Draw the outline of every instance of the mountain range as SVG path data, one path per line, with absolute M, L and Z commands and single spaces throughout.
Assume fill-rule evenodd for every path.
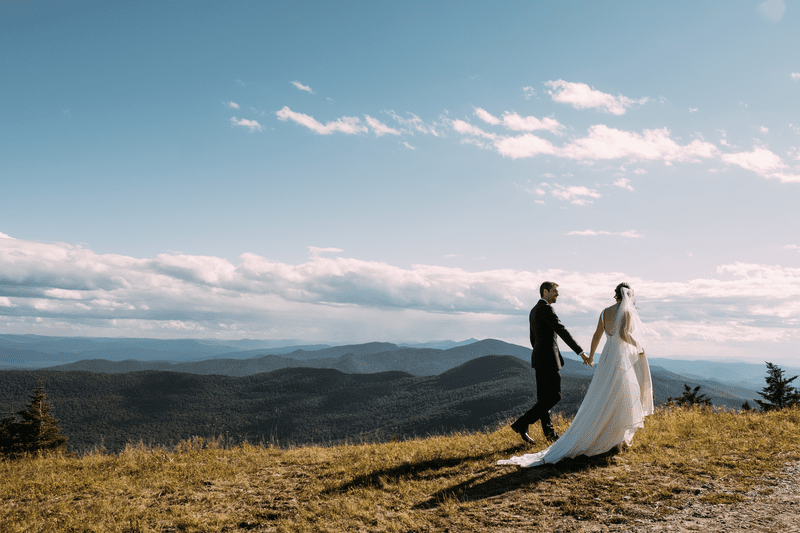
M 535 398 L 535 378 L 530 366 L 530 349 L 494 339 L 458 343 L 443 340 L 439 348 L 378 342 L 339 346 L 301 344 L 255 348 L 252 343 L 239 342 L 237 351 L 223 343 L 102 339 L 61 345 L 49 338 L 0 339 L 6 364 L 22 349 L 37 354 L 39 362 L 56 356 L 74 361 L 40 370 L 10 369 L 0 371 L 0 410 L 6 413 L 21 411 L 39 381 L 43 383 L 72 450 L 79 451 L 102 445 L 116 451 L 129 442 L 171 445 L 196 435 L 210 438 L 225 434 L 230 439 L 284 444 L 399 438 L 463 430 L 479 430 L 504 422 L 528 409 Z M 718 406 L 737 408 L 758 396 L 754 389 L 697 376 L 683 376 L 655 364 L 661 360 L 651 359 L 655 402 L 660 404 L 683 393 L 684 385 L 697 386 Z M 563 399 L 554 410 L 570 417 L 577 411 L 595 370 L 568 356 L 562 372 Z M 172 353 L 174 360 L 122 359 L 138 348 L 148 355 Z M 103 358 L 82 359 L 81 345 Z M 709 367 L 698 363 L 687 368 L 706 372 Z
M 55 368 L 63 370 L 82 370 L 113 373 L 143 370 L 167 370 L 205 374 L 244 375 L 292 367 L 334 368 L 347 372 L 371 372 L 387 370 L 398 370 L 417 375 L 435 375 L 477 356 L 489 354 L 505 354 L 529 360 L 530 348 L 491 339 L 456 341 L 446 340 L 423 343 L 399 343 L 377 342 L 353 345 L 331 345 L 327 343 L 310 343 L 299 340 L 252 340 L 176 339 L 170 340 L 122 338 L 64 337 L 0 334 L 0 369 L 20 369 Z M 718 387 L 731 385 L 756 391 L 764 387 L 765 365 L 735 361 L 727 362 L 662 358 L 650 356 L 650 365 L 698 381 L 716 382 Z M 800 369 L 782 367 L 788 377 L 800 374 Z M 572 352 L 564 351 L 565 357 L 577 360 Z
M 41 381 L 70 450 L 80 452 L 100 447 L 119 452 L 128 442 L 170 446 L 196 435 L 207 439 L 222 436 L 231 441 L 285 445 L 383 440 L 487 429 L 519 416 L 535 402 L 535 379 L 529 363 L 510 355 L 481 355 L 435 376 L 415 376 L 405 372 L 347 373 L 334 369 L 312 368 L 288 368 L 242 376 L 207 375 L 153 370 L 122 373 L 98 373 L 70 370 L 9 370 L 0 372 L 0 410 L 7 413 L 23 410 L 32 392 Z M 567 359 L 562 378 L 562 399 L 554 410 L 569 417 L 575 414 L 590 383 L 592 369 Z M 654 396 L 657 404 L 683 392 L 684 378 L 659 369 L 653 372 Z M 718 406 L 738 407 L 746 399 L 752 401 L 754 395 L 745 390 L 732 390 L 703 384 L 702 391 Z

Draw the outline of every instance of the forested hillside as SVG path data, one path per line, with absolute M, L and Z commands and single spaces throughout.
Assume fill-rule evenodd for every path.
M 40 379 L 71 450 L 80 452 L 101 445 L 112 451 L 122 449 L 127 442 L 171 445 L 196 435 L 206 438 L 222 436 L 234 442 L 290 444 L 385 440 L 489 428 L 529 409 L 535 400 L 535 375 L 528 363 L 516 357 L 491 355 L 475 359 L 435 376 L 414 376 L 405 372 L 347 373 L 333 369 L 291 368 L 239 377 L 160 371 L 145 371 L 116 374 L 49 370 L 0 372 L 0 410 L 8 414 L 24 408 Z M 554 410 L 570 417 L 576 412 L 590 382 L 592 369 L 567 359 L 562 382 L 563 398 Z M 668 396 L 681 396 L 684 378 L 660 371 L 653 374 L 655 401 L 662 404 Z M 703 390 L 719 406 L 739 407 L 746 398 L 704 385 Z
M 332 369 L 288 369 L 242 377 L 152 371 L 115 374 L 46 371 L 8 371 L 0 373 L 0 408 L 6 412 L 21 410 L 40 379 L 71 450 L 80 451 L 102 444 L 109 450 L 120 450 L 128 441 L 170 445 L 195 435 L 207 438 L 223 435 L 235 441 L 291 443 L 315 443 L 402 438 L 484 428 L 515 415 L 531 403 L 535 389 L 533 374 L 525 363 L 508 355 L 483 357 L 435 377 L 415 377 L 405 373 L 346 374 Z M 559 406 L 567 412 L 575 409 L 589 380 L 573 380 L 565 384 L 565 398 Z

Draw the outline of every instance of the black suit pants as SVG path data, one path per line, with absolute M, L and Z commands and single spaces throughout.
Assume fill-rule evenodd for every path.
M 554 431 L 549 411 L 554 406 L 561 400 L 561 378 L 559 369 L 536 369 L 537 403 L 513 424 L 518 427 L 525 427 L 539 420 L 542 422 L 542 428 L 545 435 L 552 435 Z

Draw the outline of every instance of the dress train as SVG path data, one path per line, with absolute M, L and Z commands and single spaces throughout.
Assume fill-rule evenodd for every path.
M 582 403 L 571 425 L 557 441 L 543 451 L 498 461 L 499 465 L 515 465 L 526 467 L 555 463 L 564 458 L 574 458 L 580 455 L 592 456 L 607 452 L 621 443 L 630 445 L 635 431 L 644 426 L 644 417 L 653 414 L 653 391 L 649 365 L 644 354 L 639 354 L 640 348 L 622 340 L 616 335 L 606 333 L 606 342 L 593 378 Z

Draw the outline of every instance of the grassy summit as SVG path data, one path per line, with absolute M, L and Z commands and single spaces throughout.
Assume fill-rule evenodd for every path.
M 81 457 L 52 456 L 0 462 L 0 532 L 54 531 L 140 532 L 151 531 L 547 531 L 554 522 L 569 531 L 587 525 L 631 524 L 660 518 L 696 500 L 724 505 L 739 501 L 765 473 L 774 472 L 787 462 L 800 459 L 800 410 L 737 413 L 697 408 L 660 410 L 646 420 L 646 427 L 637 433 L 632 447 L 615 456 L 577 460 L 534 469 L 495 466 L 495 460 L 543 448 L 526 446 L 505 426 L 490 432 L 460 434 L 378 444 L 352 444 L 336 446 L 306 446 L 288 449 L 248 445 L 225 447 L 222 439 L 210 443 L 194 438 L 171 449 L 130 445 L 121 454 L 91 453 Z M 564 432 L 570 420 L 556 419 L 557 431 Z

